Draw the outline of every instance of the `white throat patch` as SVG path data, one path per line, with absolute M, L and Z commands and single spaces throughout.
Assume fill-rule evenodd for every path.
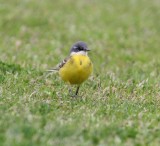
M 71 56 L 74 55 L 86 55 L 87 57 L 87 52 L 85 51 L 81 51 L 77 52 L 71 52 L 70 56 L 71 54 Z

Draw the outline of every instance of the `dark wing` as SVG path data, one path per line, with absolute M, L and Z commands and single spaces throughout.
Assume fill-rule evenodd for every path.
M 47 71 L 52 71 L 50 72 L 55 71 L 59 71 L 61 67 L 62 68 L 63 67 L 70 58 L 71 57 L 66 57 L 68 58 L 65 58 L 62 62 L 57 65 L 57 67 Z
M 58 69 L 58 70 L 64 66 L 66 64 L 70 57 L 67 58 L 65 58 L 60 64 L 59 63 L 57 67 Z

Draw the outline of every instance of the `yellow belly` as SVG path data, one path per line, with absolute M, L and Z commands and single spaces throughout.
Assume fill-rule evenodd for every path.
M 89 77 L 92 72 L 93 65 L 88 56 L 80 55 L 73 55 L 65 65 L 59 70 L 59 74 L 61 78 L 65 81 L 70 83 L 71 84 L 81 84 L 83 82 Z

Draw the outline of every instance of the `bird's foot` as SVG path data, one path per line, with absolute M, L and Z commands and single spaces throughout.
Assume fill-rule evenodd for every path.
M 69 93 L 68 95 L 73 98 L 77 98 L 81 97 L 81 96 L 74 94 L 70 92 Z

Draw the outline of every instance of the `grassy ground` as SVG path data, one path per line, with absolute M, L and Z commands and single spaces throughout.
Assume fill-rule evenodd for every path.
M 112 146 L 130 146 L 134 145 L 141 146 L 159 146 L 160 142 L 160 45 L 159 41 L 160 29 L 160 23 L 159 19 L 160 11 L 160 1 L 156 0 L 149 1 L 143 0 L 126 0 L 122 1 L 114 0 L 83 0 L 79 1 L 69 0 L 61 0 L 57 1 L 45 0 L 0 0 L 0 145 L 3 146 L 65 146 L 104 146 L 108 145 Z M 72 44 L 79 40 L 85 41 L 92 50 L 89 55 L 94 63 L 94 72 L 90 79 L 83 84 L 80 90 L 82 98 L 74 99 L 68 96 L 68 86 L 59 79 L 58 74 L 47 75 L 44 70 L 52 68 L 66 56 Z

